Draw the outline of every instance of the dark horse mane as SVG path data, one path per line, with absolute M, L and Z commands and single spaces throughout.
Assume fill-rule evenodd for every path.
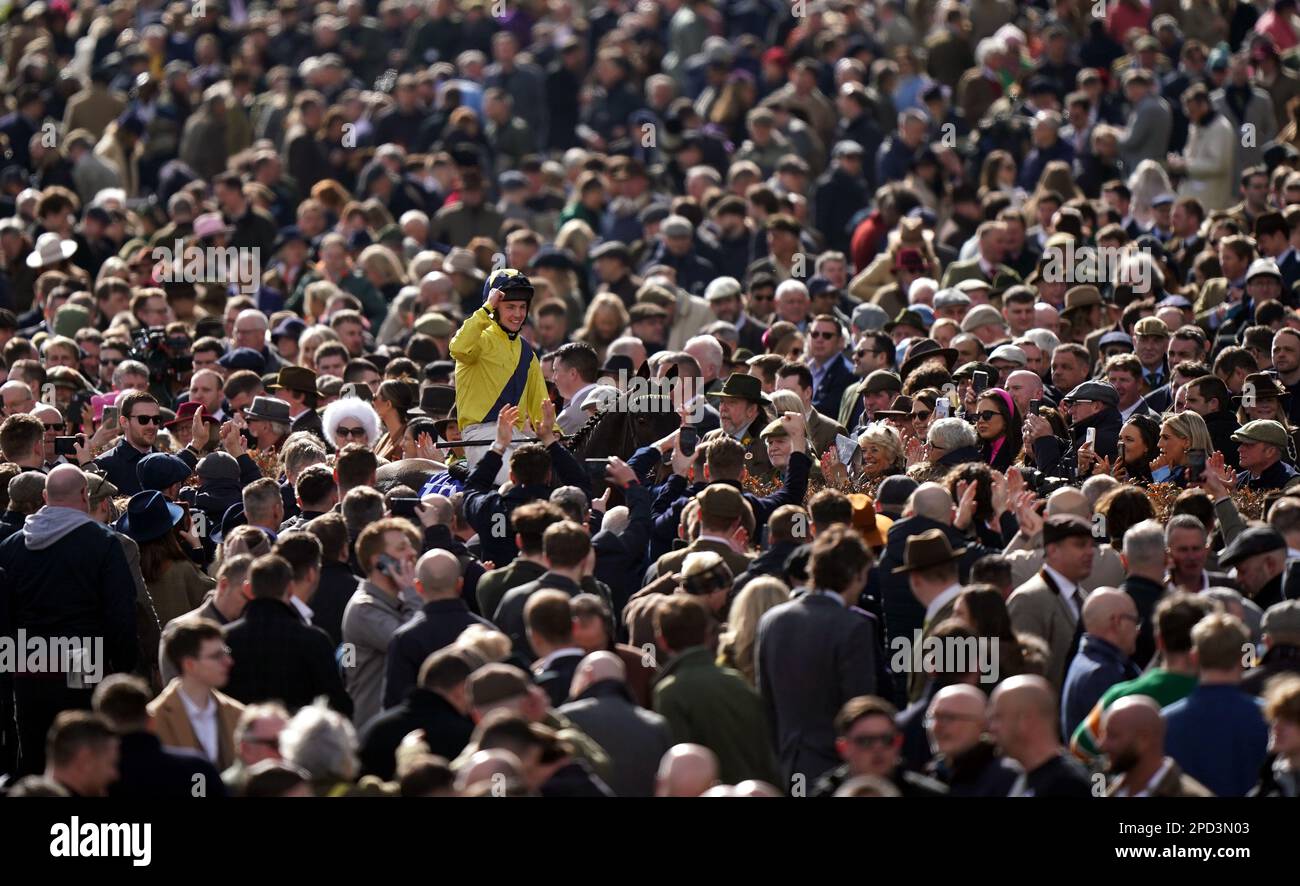
M 591 418 L 571 437 L 565 441 L 566 447 L 578 458 L 611 456 L 628 459 L 637 448 L 666 436 L 679 426 L 680 420 L 672 410 L 668 396 L 644 395 L 630 398 L 624 393 Z

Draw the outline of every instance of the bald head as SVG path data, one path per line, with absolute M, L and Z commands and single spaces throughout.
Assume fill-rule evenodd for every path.
M 260 327 L 264 332 L 268 327 L 268 319 L 266 315 L 259 310 L 250 308 L 241 311 L 236 315 L 236 324 L 246 323 L 249 328 Z
M 656 779 L 656 797 L 698 797 L 718 783 L 718 761 L 712 751 L 698 744 L 680 744 L 671 748 L 661 760 Z
M 64 464 L 56 467 L 47 474 L 44 494 L 46 504 L 52 507 L 66 507 L 88 512 L 87 485 L 85 476 L 78 466 Z
M 732 790 L 732 796 L 739 797 L 783 797 L 782 793 L 773 786 L 765 782 L 757 780 L 746 780 L 737 784 Z
M 1118 728 L 1130 730 L 1135 734 L 1153 737 L 1163 742 L 1165 733 L 1165 723 L 1159 704 L 1149 696 L 1139 695 L 1129 695 L 1116 700 L 1106 711 L 1103 718 L 1103 729 Z
M 439 549 L 426 552 L 417 563 L 417 589 L 422 599 L 429 600 L 446 599 L 460 595 L 462 570 L 459 559 L 448 551 Z
M 1038 374 L 1027 370 L 1015 370 L 1007 376 L 1007 389 L 1013 391 L 1017 387 L 1023 386 L 1028 392 L 1041 393 L 1044 387 L 1042 379 Z
M 622 683 L 626 681 L 626 668 L 621 658 L 612 652 L 601 650 L 587 655 L 579 664 L 571 684 L 570 697 L 575 699 L 594 684 L 613 680 Z
M 499 782 L 504 786 L 505 781 L 520 778 L 523 770 L 522 763 L 513 752 L 504 749 L 480 750 L 473 754 L 457 775 L 456 786 L 458 792 L 463 792 L 481 782 L 488 781 Z
M 33 416 L 44 421 L 48 420 L 52 422 L 63 422 L 63 416 L 57 408 L 51 405 L 43 403 L 37 403 L 29 413 Z
M 984 692 L 972 685 L 963 683 L 945 687 L 936 693 L 931 704 L 932 712 L 941 706 L 961 715 L 984 717 L 988 700 Z
M 1007 679 L 993 692 L 989 707 L 989 726 L 995 740 L 1005 754 L 1028 769 L 1035 768 L 1060 750 L 1060 746 L 1055 694 L 1047 680 L 1037 675 L 1019 675 Z
M 1148 772 L 1157 769 L 1164 757 L 1166 725 L 1158 703 L 1148 696 L 1131 695 L 1116 700 L 1105 712 L 1102 719 L 1100 749 L 1107 759 L 1110 771 L 1115 774 L 1124 774 L 1135 770 Z
M 1080 490 L 1068 487 L 1056 490 L 1048 498 L 1046 508 L 1046 516 L 1052 516 L 1064 514 L 1077 516 L 1090 521 L 1092 514 L 1091 506 L 1087 498 Z
M 1001 683 L 991 696 L 991 703 L 995 710 L 1018 714 L 1027 714 L 1045 719 L 1051 722 L 1055 720 L 1056 710 L 1055 695 L 1047 680 L 1037 675 L 1018 675 L 1009 678 Z
M 1131 597 L 1125 592 L 1112 588 L 1098 588 L 1089 595 L 1083 606 L 1083 618 L 1085 630 L 1090 634 L 1110 639 L 1111 627 L 1115 621 L 1122 620 L 1125 616 L 1136 618 L 1136 607 Z
M 962 755 L 980 742 L 986 728 L 986 714 L 987 698 L 981 690 L 969 684 L 957 684 L 943 688 L 936 693 L 929 706 L 927 728 L 931 744 L 935 752 L 950 760 Z
M 954 502 L 948 491 L 942 486 L 936 483 L 924 483 L 913 492 L 907 503 L 906 512 L 919 516 L 923 516 L 949 525 L 953 517 Z
M 421 505 L 426 509 L 426 514 L 430 514 L 433 518 L 435 525 L 451 526 L 454 520 L 454 509 L 449 498 L 443 495 L 432 493 L 421 498 Z

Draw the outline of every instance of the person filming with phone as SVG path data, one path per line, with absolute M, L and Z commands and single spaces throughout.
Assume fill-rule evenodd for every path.
M 1023 434 L 1026 445 L 1031 445 L 1036 463 L 1045 475 L 1072 478 L 1084 478 L 1099 470 L 1106 473 L 1117 457 L 1119 436 L 1123 421 L 1118 407 L 1119 397 L 1115 388 L 1107 382 L 1085 381 L 1068 392 L 1062 400 L 1062 406 L 1070 422 L 1068 443 L 1053 436 L 1048 420 L 1038 415 L 1029 415 L 1024 422 Z

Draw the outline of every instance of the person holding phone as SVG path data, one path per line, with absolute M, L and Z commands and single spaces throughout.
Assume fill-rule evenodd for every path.
M 1022 450 L 1022 418 L 1010 394 L 1002 388 L 988 388 L 978 395 L 975 414 L 975 427 L 979 442 L 981 458 L 994 469 L 1004 471 L 1014 463 Z
M 1143 485 L 1152 482 L 1152 462 L 1159 453 L 1158 442 L 1160 434 L 1160 426 L 1155 419 L 1145 415 L 1134 415 L 1122 426 L 1118 447 L 1117 458 L 1114 469 L 1114 475 L 1117 479 Z
M 1213 444 L 1203 418 L 1194 412 L 1185 411 L 1170 416 L 1162 423 L 1158 441 L 1159 455 L 1150 464 L 1153 482 L 1169 482 L 1181 487 L 1196 486 L 1200 479 L 1194 477 L 1191 470 L 1193 452 L 1200 452 L 1203 456 L 1213 450 Z
M 1036 465 L 1046 475 L 1072 478 L 1088 476 L 1101 458 L 1112 464 L 1117 455 L 1119 434 L 1122 424 L 1122 417 L 1118 408 L 1119 396 L 1115 388 L 1106 381 L 1085 381 L 1068 392 L 1062 400 L 1062 407 L 1070 421 L 1068 448 L 1062 449 L 1066 442 L 1054 436 L 1049 421 L 1041 415 L 1030 415 L 1025 419 L 1023 431 L 1026 447 L 1031 447 Z M 1089 442 L 1089 429 L 1093 429 L 1094 440 Z
M 421 539 L 413 522 L 392 516 L 371 524 L 362 531 L 356 542 L 357 561 L 366 574 L 343 612 L 342 638 L 355 652 L 354 666 L 344 668 L 345 686 L 354 706 L 354 724 L 363 725 L 382 708 L 382 693 L 388 649 L 394 633 L 420 610 L 422 603 L 415 589 L 416 565 Z

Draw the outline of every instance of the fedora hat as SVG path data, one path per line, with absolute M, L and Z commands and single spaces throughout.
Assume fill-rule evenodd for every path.
M 893 574 L 901 574 L 934 567 L 957 561 L 966 551 L 965 546 L 953 550 L 947 536 L 941 529 L 931 529 L 907 539 L 904 555 L 904 564 L 891 570 Z
M 290 424 L 289 406 L 287 402 L 274 397 L 255 397 L 252 404 L 245 412 L 245 419 L 260 420 L 285 424 Z
M 873 414 L 877 417 L 895 417 L 910 418 L 913 402 L 911 397 L 901 395 L 894 398 L 888 410 L 878 410 Z
M 944 348 L 936 341 L 932 339 L 923 339 L 913 343 L 910 347 L 904 360 L 900 367 L 900 377 L 906 378 L 908 374 L 927 360 L 938 357 L 943 359 L 949 372 L 951 372 L 958 357 L 958 352 L 952 348 Z
M 1075 286 L 1066 292 L 1064 308 L 1060 312 L 1062 316 L 1080 310 L 1103 304 L 1103 300 L 1100 292 L 1097 287 L 1087 284 Z
M 434 384 L 425 386 L 420 393 L 420 401 L 418 406 L 408 411 L 408 415 L 435 418 L 441 418 L 447 416 L 455 403 L 455 388 L 449 385 Z
M 761 405 L 770 404 L 770 398 L 762 392 L 762 383 L 760 379 L 754 376 L 733 373 L 728 376 L 721 389 L 715 393 L 707 394 L 711 398 L 729 398 L 746 400 Z
M 1289 403 L 1291 394 L 1286 389 L 1278 384 L 1276 378 L 1268 373 L 1262 372 L 1249 374 L 1243 382 L 1243 393 L 1232 397 L 1234 404 L 1238 406 L 1243 406 L 1247 391 L 1252 393 L 1255 400 L 1276 399 L 1281 400 L 1284 406 Z
M 265 387 L 267 391 L 288 390 L 297 393 L 309 394 L 317 392 L 316 381 L 316 374 L 313 370 L 299 366 L 285 366 L 280 369 L 274 383 Z
M 40 235 L 33 250 L 26 258 L 27 267 L 34 269 L 66 261 L 77 251 L 78 245 L 75 240 L 64 240 L 55 232 L 47 232 Z
M 128 504 L 126 513 L 113 524 L 113 528 L 129 537 L 138 543 L 145 543 L 162 537 L 181 521 L 186 513 L 183 507 L 169 502 L 161 492 L 156 490 L 146 490 L 132 496 Z

